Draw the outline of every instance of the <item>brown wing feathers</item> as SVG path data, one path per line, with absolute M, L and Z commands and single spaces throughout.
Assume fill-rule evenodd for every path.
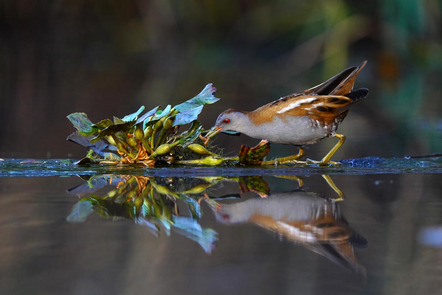
M 348 110 L 349 106 L 367 96 L 369 89 L 363 88 L 351 92 L 356 79 L 359 73 L 367 62 L 365 60 L 360 66 L 349 68 L 319 85 L 299 93 L 288 95 L 261 107 L 254 111 L 249 113 L 251 120 L 258 124 L 272 121 L 275 114 L 283 119 L 286 115 L 291 116 L 307 116 L 322 123 L 330 124 L 344 118 Z

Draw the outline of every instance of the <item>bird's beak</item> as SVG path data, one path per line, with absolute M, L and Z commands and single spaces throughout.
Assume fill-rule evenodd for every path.
M 213 126 L 205 136 L 200 138 L 204 140 L 204 145 L 207 145 L 211 137 L 215 136 L 217 134 L 222 131 L 222 127 L 217 126 Z

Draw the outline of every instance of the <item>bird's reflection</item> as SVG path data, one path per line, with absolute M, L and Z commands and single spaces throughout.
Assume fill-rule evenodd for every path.
M 205 199 L 212 209 L 218 221 L 225 224 L 248 223 L 254 224 L 266 229 L 272 231 L 289 240 L 304 246 L 310 250 L 326 257 L 334 262 L 349 268 L 359 273 L 365 273 L 365 269 L 360 265 L 353 251 L 354 246 L 363 247 L 367 245 L 366 239 L 352 230 L 342 215 L 339 204 L 335 199 L 330 199 L 313 192 L 305 192 L 300 190 L 283 193 L 272 193 L 264 198 L 254 198 L 234 203 L 224 204 L 212 200 L 208 198 Z
M 261 176 L 240 177 L 236 178 L 212 177 L 186 178 L 137 176 L 129 175 L 102 175 L 84 178 L 86 182 L 68 191 L 81 198 L 67 218 L 69 222 L 81 222 L 86 220 L 93 211 L 104 217 L 133 219 L 137 224 L 145 226 L 156 236 L 163 230 L 168 236 L 171 230 L 195 241 L 208 253 L 213 250 L 218 234 L 212 229 L 201 226 L 202 209 L 201 201 L 207 203 L 214 213 L 218 221 L 224 224 L 251 223 L 278 234 L 284 238 L 322 255 L 338 264 L 349 268 L 358 273 L 365 273 L 364 269 L 357 260 L 353 250 L 354 246 L 366 246 L 367 241 L 352 229 L 342 215 L 339 201 L 344 199 L 344 194 L 334 183 L 329 176 L 322 176 L 335 193 L 331 198 L 316 193 L 302 190 L 303 180 L 298 177 L 277 176 L 296 181 L 296 190 L 288 192 L 273 192 L 266 181 Z M 227 183 L 238 183 L 241 194 L 225 193 L 225 185 Z M 246 192 L 256 192 L 256 198 L 241 199 L 241 195 Z M 224 198 L 236 198 L 235 202 L 225 202 Z

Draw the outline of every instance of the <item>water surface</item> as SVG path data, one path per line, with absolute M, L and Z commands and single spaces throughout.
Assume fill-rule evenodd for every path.
M 332 175 L 331 179 L 344 196 L 344 200 L 338 202 L 339 195 L 325 180 L 321 174 L 302 175 L 301 190 L 299 178 L 269 176 L 214 178 L 139 176 L 133 187 L 139 189 L 140 178 L 157 185 L 152 191 L 165 214 L 156 217 L 147 211 L 135 211 L 127 190 L 121 193 L 120 199 L 89 207 L 87 199 L 102 197 L 128 182 L 132 176 L 116 174 L 93 178 L 70 176 L 0 178 L 1 225 L 0 260 L 0 294 L 7 294 L 312 294 L 436 294 L 440 291 L 442 274 L 442 203 L 440 197 L 441 185 L 439 173 L 413 173 L 385 174 Z M 318 241 L 318 219 L 325 217 L 336 231 L 325 240 Z M 281 224 L 291 225 L 287 231 L 281 230 Z M 168 214 L 164 208 L 172 208 Z

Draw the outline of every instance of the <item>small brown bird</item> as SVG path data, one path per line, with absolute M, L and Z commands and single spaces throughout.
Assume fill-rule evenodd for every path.
M 282 97 L 255 110 L 250 112 L 231 109 L 226 110 L 218 116 L 214 127 L 207 133 L 205 143 L 213 136 L 221 131 L 229 134 L 242 133 L 253 138 L 263 139 L 276 143 L 297 145 L 300 152 L 296 155 L 277 159 L 277 163 L 301 162 L 296 160 L 304 155 L 302 145 L 313 144 L 325 138 L 332 136 L 337 137 L 340 141 L 319 161 L 308 160 L 309 162 L 324 165 L 331 163 L 338 164 L 329 160 L 345 141 L 345 136 L 336 132 L 339 125 L 347 114 L 350 107 L 357 102 L 367 96 L 369 89 L 363 88 L 353 91 L 353 86 L 359 73 L 366 64 L 365 60 L 360 66 L 348 68 L 325 82 L 301 92 Z

